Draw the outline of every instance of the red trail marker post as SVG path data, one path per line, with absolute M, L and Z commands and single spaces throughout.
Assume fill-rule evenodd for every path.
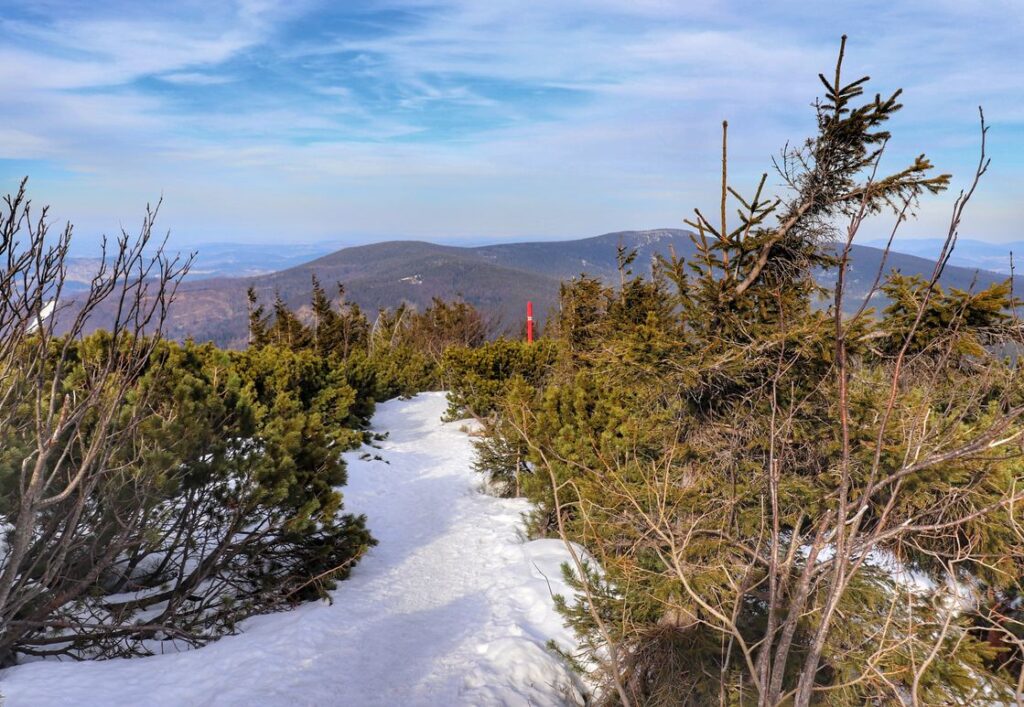
M 526 306 L 526 328 L 527 342 L 531 344 L 534 340 L 534 329 L 533 306 L 532 301 L 527 301 Z

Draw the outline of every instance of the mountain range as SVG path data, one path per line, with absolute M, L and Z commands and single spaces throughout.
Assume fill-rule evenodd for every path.
M 677 229 L 617 232 L 576 240 L 513 243 L 468 247 L 441 245 L 419 241 L 393 241 L 350 247 L 271 273 L 240 277 L 217 276 L 188 280 L 181 285 L 168 324 L 168 335 L 180 339 L 210 340 L 222 346 L 243 347 L 247 330 L 247 288 L 251 286 L 268 306 L 278 293 L 289 306 L 300 311 L 309 304 L 314 274 L 328 290 L 337 282 L 344 283 L 347 297 L 371 313 L 382 307 L 393 307 L 404 301 L 423 309 L 435 297 L 450 298 L 459 296 L 484 311 L 512 333 L 520 330 L 526 300 L 533 300 L 540 321 L 556 306 L 559 283 L 584 273 L 611 282 L 617 280 L 616 255 L 619 244 L 638 251 L 633 269 L 641 273 L 657 254 L 673 252 L 687 259 L 695 251 L 688 231 Z M 852 251 L 849 284 L 850 302 L 865 296 L 882 262 L 883 249 L 855 244 Z M 980 287 L 1006 279 L 1006 274 L 951 265 L 943 272 L 942 285 L 961 288 Z M 890 252 L 885 268 L 909 274 L 930 275 L 935 261 L 914 255 Z M 816 275 L 825 286 L 833 281 L 835 273 L 823 272 Z M 1017 278 L 1016 288 L 1024 287 L 1024 280 Z
M 340 247 L 339 243 L 325 242 L 298 244 L 290 244 L 285 247 L 275 244 L 213 242 L 204 244 L 195 250 L 195 260 L 185 279 L 198 280 L 219 277 L 253 277 L 281 270 L 301 264 L 335 251 Z M 74 252 L 67 260 L 66 288 L 70 291 L 81 291 L 88 286 L 102 261 L 98 253 Z
M 1013 269 L 1020 271 L 1020 262 L 1024 249 L 1024 241 L 993 243 L 972 239 L 960 238 L 949 260 L 950 264 L 962 267 L 980 269 L 1009 274 L 1013 263 Z M 929 259 L 937 258 L 944 241 L 935 237 L 934 238 L 908 239 L 900 242 L 899 247 L 901 252 Z M 884 246 L 884 241 L 868 241 L 864 245 L 875 246 Z

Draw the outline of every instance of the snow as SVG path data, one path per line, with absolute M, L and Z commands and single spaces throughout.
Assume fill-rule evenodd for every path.
M 254 617 L 243 623 L 242 632 L 196 650 L 142 658 L 79 663 L 50 661 L 30 663 L 0 672 L 0 690 L 4 707 L 59 705 L 511 705 L 557 705 L 579 697 L 579 680 L 545 645 L 550 638 L 567 650 L 575 647 L 573 636 L 553 608 L 552 593 L 567 593 L 559 568 L 570 556 L 558 540 L 523 541 L 522 514 L 530 509 L 523 499 L 500 499 L 480 493 L 480 477 L 471 470 L 473 444 L 460 423 L 440 423 L 447 402 L 441 392 L 379 405 L 373 429 L 390 433 L 379 448 L 348 453 L 349 485 L 344 489 L 346 510 L 367 514 L 369 526 L 379 542 L 333 594 L 334 604 L 310 603 L 290 612 Z
M 874 547 L 867 552 L 862 566 L 877 569 L 885 573 L 896 588 L 909 591 L 920 596 L 941 595 L 950 607 L 958 606 L 963 609 L 975 603 L 974 592 L 970 586 L 962 580 L 947 576 L 941 585 L 925 572 L 910 568 L 889 549 Z M 816 562 L 820 564 L 831 561 L 835 555 L 835 544 L 828 544 L 819 551 Z M 797 550 L 805 559 L 810 551 L 810 545 L 804 544 Z
M 43 322 L 51 316 L 56 306 L 56 299 L 49 301 L 42 307 L 35 320 L 29 324 L 26 330 L 28 334 L 31 333 L 42 327 Z

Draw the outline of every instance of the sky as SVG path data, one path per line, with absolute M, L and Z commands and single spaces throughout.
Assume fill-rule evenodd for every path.
M 786 142 L 798 142 L 812 133 L 819 72 L 832 72 L 841 34 L 849 34 L 845 76 L 872 75 L 870 91 L 906 90 L 884 163 L 894 169 L 923 151 L 962 187 L 978 162 L 978 105 L 985 107 L 993 164 L 962 227 L 964 236 L 998 242 L 1024 239 L 1024 2 L 1013 0 L 794 2 L 682 0 L 461 0 L 81 2 L 0 0 L 0 192 L 11 192 L 26 174 L 34 203 L 51 205 L 54 218 L 74 222 L 80 246 L 139 223 L 146 203 L 163 198 L 160 223 L 182 247 L 211 242 L 306 243 L 327 240 L 356 244 L 400 236 L 466 244 L 512 239 L 575 238 L 619 230 L 681 226 L 694 207 L 716 209 L 722 119 L 729 120 L 730 180 L 741 192 L 750 190 Z M 925 199 L 907 237 L 942 236 L 953 198 Z M 865 240 L 887 232 L 889 223 L 874 222 L 865 228 Z

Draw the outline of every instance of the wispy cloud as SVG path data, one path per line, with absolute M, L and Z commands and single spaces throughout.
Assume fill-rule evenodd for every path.
M 227 83 L 231 83 L 234 79 L 230 76 L 205 73 L 194 71 L 181 71 L 161 74 L 158 79 L 171 83 L 189 86 L 201 86 L 222 85 Z
M 450 239 L 497 235 L 580 235 L 618 228 L 675 225 L 692 206 L 713 197 L 719 120 L 730 119 L 736 180 L 753 180 L 785 140 L 801 139 L 814 125 L 809 104 L 818 90 L 816 75 L 832 63 L 839 33 L 850 33 L 849 70 L 877 75 L 879 91 L 905 86 L 907 109 L 894 126 L 893 161 L 927 149 L 941 167 L 963 173 L 973 159 L 975 106 L 984 103 L 994 124 L 995 184 L 973 225 L 975 235 L 1011 239 L 1024 215 L 1024 117 L 1021 33 L 1024 13 L 1017 2 L 941 2 L 776 3 L 651 0 L 487 0 L 372 0 L 356 3 L 250 0 L 225 3 L 25 3 L 0 11 L 0 89 L 5 97 L 5 125 L 0 131 L 0 178 L 12 186 L 21 169 L 37 173 L 36 188 L 86 232 L 112 228 L 138 211 L 143 200 L 165 194 L 166 219 L 183 240 L 238 238 L 305 240 L 321 236 L 423 235 Z M 929 202 L 917 230 L 924 236 L 938 227 L 945 209 Z

